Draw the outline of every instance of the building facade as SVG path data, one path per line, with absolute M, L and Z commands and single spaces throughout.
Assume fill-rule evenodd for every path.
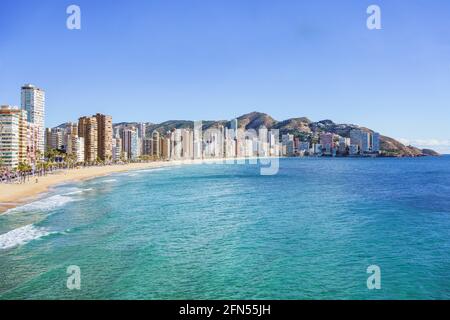
M 97 137 L 98 145 L 98 157 L 103 161 L 112 161 L 112 144 L 113 134 L 112 117 L 107 115 L 100 114 L 96 114 L 95 116 L 97 124 L 97 128 L 98 138 Z
M 25 84 L 21 89 L 21 108 L 26 111 L 27 115 L 27 121 L 34 124 L 37 132 L 37 149 L 41 155 L 41 159 L 44 157 L 45 149 L 45 92 L 41 89 L 35 86 L 30 84 Z
M 80 117 L 78 124 L 78 136 L 84 139 L 84 154 L 85 158 L 84 161 L 90 163 L 97 161 L 98 155 L 98 139 L 97 118 L 95 117 Z
M 0 109 L 0 165 L 5 168 L 12 170 L 17 168 L 19 163 L 20 141 L 19 135 L 20 115 L 20 110 L 9 106 L 1 106 Z

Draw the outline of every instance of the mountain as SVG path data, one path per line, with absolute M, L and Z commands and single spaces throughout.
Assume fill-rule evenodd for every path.
M 239 125 L 240 128 L 244 128 L 248 130 L 250 129 L 254 129 L 256 130 L 263 126 L 267 128 L 271 128 L 276 124 L 276 120 L 275 120 L 267 114 L 258 112 L 254 112 L 244 115 L 243 115 L 237 118 Z
M 257 130 L 263 126 L 269 129 L 279 129 L 280 135 L 287 134 L 292 134 L 302 140 L 317 140 L 321 132 L 327 132 L 334 133 L 343 137 L 350 138 L 350 131 L 354 129 L 358 129 L 373 133 L 373 130 L 353 124 L 337 124 L 330 120 L 325 120 L 314 122 L 305 117 L 293 118 L 282 121 L 277 121 L 268 114 L 259 112 L 251 112 L 237 118 L 239 127 L 247 130 L 252 129 Z M 392 138 L 380 134 L 380 147 L 382 154 L 386 156 L 399 157 L 438 156 L 439 154 L 433 150 L 427 149 L 422 150 L 412 146 L 407 146 Z M 174 129 L 193 128 L 195 122 L 183 120 L 172 120 L 157 124 L 148 123 L 146 132 L 149 137 L 154 130 L 163 134 Z M 203 121 L 203 130 L 220 126 L 231 127 L 231 121 L 223 120 L 218 121 Z M 123 123 L 119 124 L 114 124 L 115 127 L 119 125 L 134 124 L 132 123 Z
M 422 149 L 422 153 L 427 156 L 439 156 L 441 155 L 437 152 L 431 149 Z

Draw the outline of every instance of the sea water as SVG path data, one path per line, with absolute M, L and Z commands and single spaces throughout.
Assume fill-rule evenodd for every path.
M 35 202 L 11 210 L 0 216 L 0 299 L 450 299 L 450 157 L 408 159 L 344 159 L 310 158 L 281 160 L 279 173 L 274 176 L 262 176 L 257 165 L 192 165 L 124 173 L 59 187 Z M 379 266 L 381 273 L 381 290 L 369 290 L 367 286 L 367 267 L 374 265 Z M 70 290 L 67 285 L 69 266 L 78 266 L 80 271 L 80 290 Z

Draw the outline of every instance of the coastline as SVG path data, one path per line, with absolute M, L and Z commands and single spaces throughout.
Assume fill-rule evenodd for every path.
M 52 188 L 56 186 L 73 182 L 85 181 L 117 173 L 174 166 L 194 164 L 205 164 L 222 163 L 232 161 L 245 161 L 259 159 L 258 157 L 241 157 L 239 158 L 218 158 L 177 160 L 167 161 L 158 161 L 142 163 L 133 163 L 121 165 L 112 165 L 74 169 L 67 169 L 61 170 L 43 177 L 39 177 L 39 182 L 35 184 L 35 179 L 30 178 L 30 181 L 23 184 L 0 184 L 0 216 L 8 210 L 34 201 L 46 193 Z M 279 157 L 280 159 L 285 157 Z
M 8 210 L 35 200 L 41 195 L 49 191 L 49 189 L 58 185 L 74 182 L 85 181 L 96 178 L 107 176 L 116 173 L 149 169 L 154 169 L 173 166 L 194 164 L 213 163 L 218 161 L 222 161 L 225 159 L 198 159 L 196 160 L 187 160 L 159 161 L 143 163 L 135 163 L 120 165 L 113 165 L 73 169 L 65 169 L 39 178 L 38 183 L 35 183 L 35 178 L 30 178 L 30 181 L 23 184 L 0 184 L 0 215 Z

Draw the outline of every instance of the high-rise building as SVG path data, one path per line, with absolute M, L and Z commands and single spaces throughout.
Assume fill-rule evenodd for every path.
M 157 159 L 159 159 L 161 156 L 161 142 L 160 135 L 158 131 L 154 131 L 152 135 L 152 139 L 153 143 L 152 148 L 152 155 Z
M 74 155 L 75 161 L 78 162 L 84 162 L 85 160 L 85 151 L 84 153 L 85 143 L 84 138 L 80 137 L 79 138 L 77 134 L 69 134 L 67 137 L 67 146 L 66 150 L 68 155 Z
M 371 151 L 371 136 L 369 132 L 362 132 L 361 135 L 361 142 L 362 140 L 361 148 L 361 152 L 363 153 L 367 153 Z
M 62 128 L 58 127 L 54 128 L 50 128 L 52 129 L 47 128 L 45 132 L 46 132 L 45 136 L 46 144 L 46 151 L 48 151 L 51 149 L 62 150 L 66 149 L 67 140 L 65 136 L 66 135 L 66 131 Z
M 361 148 L 362 144 L 362 131 L 358 129 L 354 129 L 350 131 L 350 141 L 351 145 L 358 145 L 359 148 Z
M 349 147 L 349 155 L 351 156 L 355 156 L 359 154 L 359 145 L 355 144 L 350 144 Z
M 140 155 L 139 153 L 138 142 L 138 136 L 137 131 L 136 129 L 131 127 L 132 128 L 125 128 L 122 132 L 122 148 L 123 152 L 127 154 L 128 159 L 135 160 L 137 160 Z
M 121 138 L 116 136 L 116 137 L 112 139 L 112 151 L 113 161 L 120 161 L 122 156 L 122 140 Z
M 149 138 L 146 138 L 142 140 L 142 154 L 146 156 L 152 156 L 153 144 L 153 140 Z
M 45 152 L 47 152 L 52 149 L 51 142 L 52 138 L 51 137 L 52 131 L 51 133 L 51 128 L 46 128 L 45 131 Z
M 39 130 L 37 128 L 35 124 L 26 121 L 26 112 L 22 110 L 23 112 L 23 122 L 25 123 L 26 129 L 25 142 L 22 142 L 23 146 L 22 147 L 23 150 L 26 150 L 26 154 L 21 155 L 19 161 L 27 164 L 32 165 L 36 163 L 37 157 L 36 159 L 37 153 L 37 143 L 39 134 Z
M 169 160 L 171 156 L 171 152 L 170 147 L 171 143 L 170 138 L 166 138 L 164 136 L 161 140 L 161 158 L 165 160 Z
M 145 139 L 146 137 L 146 124 L 144 123 L 139 123 L 137 124 L 137 128 L 138 138 L 141 139 Z
M 27 115 L 26 111 L 12 106 L 1 106 L 0 133 L 0 157 L 4 166 L 14 170 L 20 163 L 32 165 L 36 162 L 36 144 L 38 137 L 35 125 L 27 121 Z
M 194 122 L 193 137 L 193 158 L 196 159 L 201 159 L 203 156 L 203 128 L 201 122 Z
M 97 123 L 97 127 L 98 139 L 97 137 L 98 145 L 98 157 L 104 161 L 108 161 L 112 159 L 112 142 L 113 134 L 112 117 L 107 115 L 100 114 L 96 114 L 95 116 Z
M 79 118 L 78 127 L 78 136 L 84 139 L 84 146 L 85 162 L 91 163 L 97 161 L 98 155 L 98 136 L 97 119 L 94 115 L 94 117 L 83 117 Z
M 193 146 L 194 148 L 193 141 L 193 133 L 191 130 L 187 129 L 183 129 L 182 132 L 182 157 L 185 159 L 191 159 L 193 156 Z
M 294 136 L 291 134 L 284 134 L 286 135 L 282 135 L 282 151 L 283 155 L 292 156 L 294 155 Z
M 239 127 L 238 126 L 238 121 L 237 119 L 233 119 L 232 121 L 231 119 L 230 128 L 232 131 L 233 129 L 235 133 L 237 131 Z
M 21 89 L 21 108 L 27 112 L 27 121 L 34 124 L 37 131 L 37 148 L 41 155 L 41 158 L 44 157 L 45 149 L 45 92 L 41 89 L 35 86 L 30 84 L 25 84 Z
M 372 144 L 371 151 L 375 153 L 379 153 L 380 151 L 380 134 L 376 132 L 375 131 L 372 135 Z
M 359 129 L 353 129 L 355 130 L 351 130 L 350 135 L 351 144 L 354 145 L 358 145 L 359 152 L 362 154 L 369 152 L 370 152 L 371 148 L 371 140 L 370 133 Z
M 70 122 L 66 124 L 66 132 L 67 134 L 78 135 L 78 125 L 76 123 L 72 123 Z
M 27 121 L 27 112 L 24 110 L 19 110 L 18 108 L 14 108 L 15 111 L 19 113 L 19 163 L 30 164 L 34 163 L 34 157 L 30 152 L 35 152 L 36 142 L 38 137 L 34 136 L 35 126 Z
M 350 139 L 351 138 L 340 137 L 339 140 L 339 152 L 342 156 L 343 155 L 347 154 L 348 150 L 348 146 L 349 147 L 351 142 Z
M 20 143 L 20 135 L 19 131 L 20 123 L 20 110 L 17 109 L 10 106 L 1 106 L 0 111 L 0 165 L 8 169 L 16 169 L 19 163 Z

